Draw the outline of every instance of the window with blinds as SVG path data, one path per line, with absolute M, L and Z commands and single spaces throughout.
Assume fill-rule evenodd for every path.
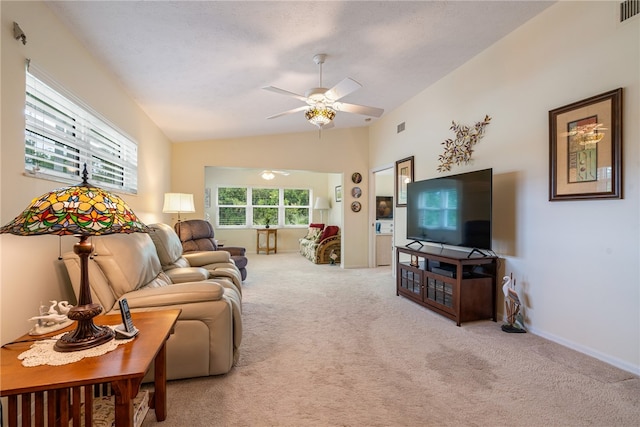
M 224 187 L 218 188 L 217 200 L 218 210 L 218 217 L 217 224 L 220 226 L 245 226 L 247 222 L 247 188 L 243 187 Z
M 137 144 L 121 132 L 84 106 L 61 93 L 28 71 L 26 75 L 25 130 L 25 168 L 28 174 L 75 185 L 81 181 L 81 174 L 85 163 L 89 172 L 91 184 L 128 193 L 137 193 Z

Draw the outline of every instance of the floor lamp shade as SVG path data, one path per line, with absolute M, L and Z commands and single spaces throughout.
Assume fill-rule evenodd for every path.
M 195 212 L 193 194 L 179 193 L 165 193 L 164 198 L 163 213 L 190 213 Z
M 88 260 L 94 246 L 88 241 L 88 237 L 118 233 L 149 232 L 148 227 L 140 221 L 132 210 L 121 198 L 98 187 L 90 185 L 87 181 L 88 174 L 85 166 L 83 173 L 83 182 L 79 185 L 56 189 L 32 200 L 31 204 L 11 222 L 0 228 L 0 233 L 9 233 L 22 236 L 28 236 L 48 234 L 59 235 L 75 235 L 81 240 L 74 245 L 74 251 L 80 259 L 80 288 L 77 305 L 70 309 L 67 315 L 69 319 L 77 321 L 77 326 L 75 330 L 64 335 L 56 342 L 54 349 L 65 352 L 87 349 L 109 341 L 114 338 L 114 332 L 107 326 L 96 326 L 93 322 L 93 318 L 102 312 L 102 306 L 92 303 L 88 274 Z
M 324 197 L 316 197 L 314 205 L 314 209 L 322 211 L 321 212 L 321 221 L 324 222 L 323 215 L 324 211 L 330 209 L 329 201 L 328 198 Z
M 325 197 L 316 197 L 314 205 L 314 209 L 321 210 L 326 210 L 330 209 L 329 200 Z

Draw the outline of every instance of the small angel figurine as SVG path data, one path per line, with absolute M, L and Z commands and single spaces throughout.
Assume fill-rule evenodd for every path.
M 335 265 L 337 260 L 338 256 L 335 252 L 335 250 L 331 250 L 329 257 L 329 261 L 330 265 Z
M 61 329 L 72 323 L 71 319 L 68 319 L 67 314 L 72 307 L 67 301 L 60 301 L 52 300 L 49 308 L 47 312 L 43 313 L 43 307 L 41 307 L 39 316 L 35 316 L 29 319 L 29 321 L 37 321 L 36 325 L 30 330 L 29 335 L 41 335 Z

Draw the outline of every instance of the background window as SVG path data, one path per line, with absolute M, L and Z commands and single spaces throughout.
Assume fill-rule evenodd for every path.
M 301 189 L 284 189 L 284 225 L 308 225 L 310 222 L 310 191 Z
M 307 226 L 310 222 L 310 209 L 311 191 L 307 189 L 292 189 L 249 187 L 218 187 L 217 204 L 218 219 L 217 226 L 226 227 L 244 227 L 263 226 L 267 224 L 281 226 Z
M 278 218 L 279 196 L 280 191 L 278 189 L 274 189 L 252 188 L 252 202 L 253 218 L 252 225 L 279 224 Z
M 218 206 L 218 225 L 223 226 L 244 226 L 247 222 L 247 188 L 235 187 L 219 187 L 217 200 Z

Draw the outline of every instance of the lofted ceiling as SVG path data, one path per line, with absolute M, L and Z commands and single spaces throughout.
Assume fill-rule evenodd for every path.
M 303 112 L 266 120 L 270 116 L 304 105 L 300 100 L 260 89 L 270 85 L 303 95 L 307 89 L 318 86 L 318 67 L 313 61 L 314 54 L 327 54 L 322 73 L 323 87 L 330 87 L 349 76 L 364 86 L 343 98 L 345 102 L 382 108 L 388 113 L 479 53 L 553 3 L 545 1 L 511 1 L 149 1 L 46 1 L 49 7 L 81 42 L 113 73 L 146 113 L 172 141 L 179 142 L 310 131 L 317 129 L 305 120 Z M 334 121 L 336 128 L 365 126 L 379 119 L 339 111 Z

